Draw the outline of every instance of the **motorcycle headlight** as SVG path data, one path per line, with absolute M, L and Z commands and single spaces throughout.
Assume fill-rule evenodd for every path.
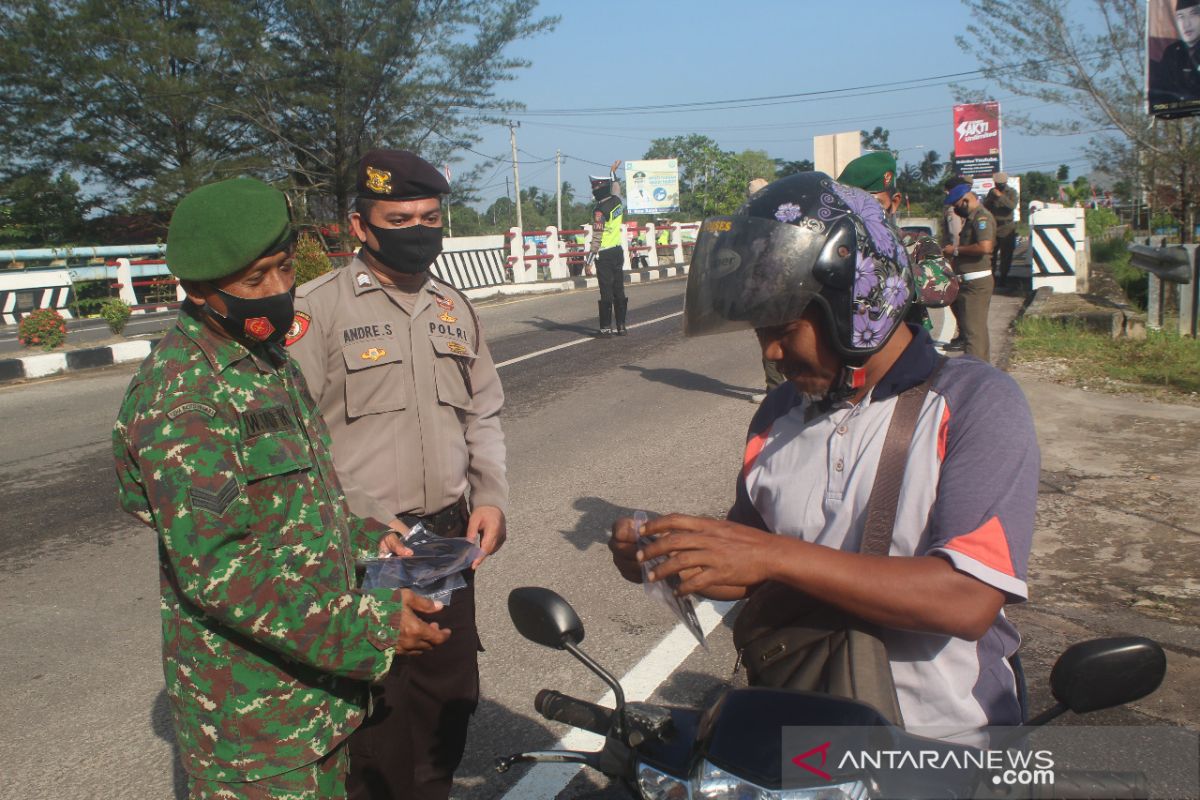
M 865 785 L 860 780 L 824 786 L 795 789 L 774 790 L 765 788 L 731 774 L 704 760 L 693 777 L 691 797 L 695 800 L 869 800 L 870 795 Z
M 689 781 L 684 781 L 647 765 L 638 763 L 637 782 L 642 797 L 646 800 L 691 800 Z

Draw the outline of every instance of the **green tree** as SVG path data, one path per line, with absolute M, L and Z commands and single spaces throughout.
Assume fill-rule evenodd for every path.
M 132 0 L 116 3 L 100 0 L 24 0 L 0 4 L 0 94 L 7 123 L 0 131 L 0 152 L 7 163 L 31 163 L 55 170 L 66 167 L 103 182 L 108 198 L 133 198 L 137 203 L 161 204 L 204 182 L 262 163 L 254 155 L 251 125 L 220 107 L 230 101 L 236 88 L 216 80 L 205 65 L 220 57 L 221 46 L 204 20 L 205 13 L 238 15 L 236 3 L 225 0 Z
M 1064 0 L 964 0 L 975 20 L 957 40 L 961 48 L 979 60 L 986 76 L 1002 89 L 1066 111 L 1060 119 L 1049 121 L 1007 112 L 1005 122 L 1035 133 L 1066 134 L 1096 131 L 1087 150 L 1093 165 L 1138 188 L 1150 190 L 1152 205 L 1166 206 L 1185 222 L 1184 234 L 1191 232 L 1194 205 L 1200 198 L 1200 182 L 1195 165 L 1200 159 L 1200 122 L 1194 119 L 1160 121 L 1151 126 L 1147 117 L 1144 78 L 1146 59 L 1146 3 L 1129 0 L 1091 0 L 1087 3 Z M 984 93 L 957 88 L 959 99 L 982 100 Z M 1043 54 L 1036 58 L 1015 58 L 1020 53 Z M 1086 16 L 1091 24 L 1078 24 Z
M 79 198 L 80 185 L 65 171 L 53 178 L 48 170 L 36 168 L 0 184 L 0 241 L 13 246 L 59 246 L 76 242 L 84 228 L 84 216 L 89 206 Z
M 1031 200 L 1058 201 L 1058 182 L 1054 176 L 1044 172 L 1030 171 L 1021 175 L 1022 199 L 1024 206 Z
M 814 171 L 815 167 L 814 163 L 810 160 L 806 159 L 802 160 L 786 160 L 775 158 L 776 171 L 775 174 L 776 178 L 780 178 L 797 173 Z
M 935 182 L 941 175 L 946 165 L 940 161 L 939 155 L 936 151 L 930 150 L 925 153 L 918 165 L 918 170 L 921 181 L 927 184 Z
M 866 151 L 885 150 L 890 150 L 889 140 L 890 132 L 880 126 L 876 126 L 873 131 L 869 132 L 865 130 L 860 130 L 860 137 L 862 149 Z M 894 156 L 896 151 L 892 151 Z
M 702 135 L 690 135 L 655 139 L 643 157 L 647 159 L 675 158 L 679 161 L 680 177 L 680 206 L 682 215 L 693 218 L 732 212 L 745 201 L 747 183 L 754 177 L 771 177 L 752 174 L 749 170 L 769 169 L 771 159 L 760 151 L 750 151 L 740 154 L 722 150 L 714 140 Z

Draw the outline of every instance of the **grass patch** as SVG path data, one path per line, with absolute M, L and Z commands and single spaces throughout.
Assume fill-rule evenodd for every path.
M 1161 331 L 1149 331 L 1145 340 L 1117 339 L 1085 330 L 1080 325 L 1042 318 L 1022 318 L 1016 325 L 1013 359 L 1020 363 L 1054 359 L 1065 365 L 1067 376 L 1080 384 L 1124 384 L 1119 388 L 1144 387 L 1165 390 L 1170 394 L 1190 395 L 1200 392 L 1200 341 Z

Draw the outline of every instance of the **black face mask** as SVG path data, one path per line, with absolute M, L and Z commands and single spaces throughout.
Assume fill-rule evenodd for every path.
M 277 344 L 283 341 L 294 320 L 293 290 L 261 298 L 249 299 L 230 294 L 220 289 L 215 289 L 225 302 L 226 314 L 222 315 L 214 309 L 210 302 L 204 305 L 205 310 L 234 338 Z
M 601 200 L 611 195 L 612 191 L 611 184 L 605 183 L 593 185 L 592 192 L 594 200 Z
M 955 214 L 962 218 L 968 218 L 970 214 L 970 210 L 968 208 L 956 205 L 953 210 Z
M 379 249 L 372 248 L 364 242 L 363 247 L 385 267 L 398 273 L 413 275 L 426 271 L 442 252 L 443 233 L 441 227 L 434 227 L 420 224 L 399 228 L 382 228 L 363 220 L 366 227 L 373 233 L 379 244 Z

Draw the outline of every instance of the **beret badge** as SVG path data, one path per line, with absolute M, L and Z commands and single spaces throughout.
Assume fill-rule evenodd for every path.
M 392 174 L 390 171 L 378 169 L 367 165 L 366 170 L 367 177 L 366 182 L 367 188 L 371 191 L 380 194 L 389 194 L 393 191 L 391 182 Z

